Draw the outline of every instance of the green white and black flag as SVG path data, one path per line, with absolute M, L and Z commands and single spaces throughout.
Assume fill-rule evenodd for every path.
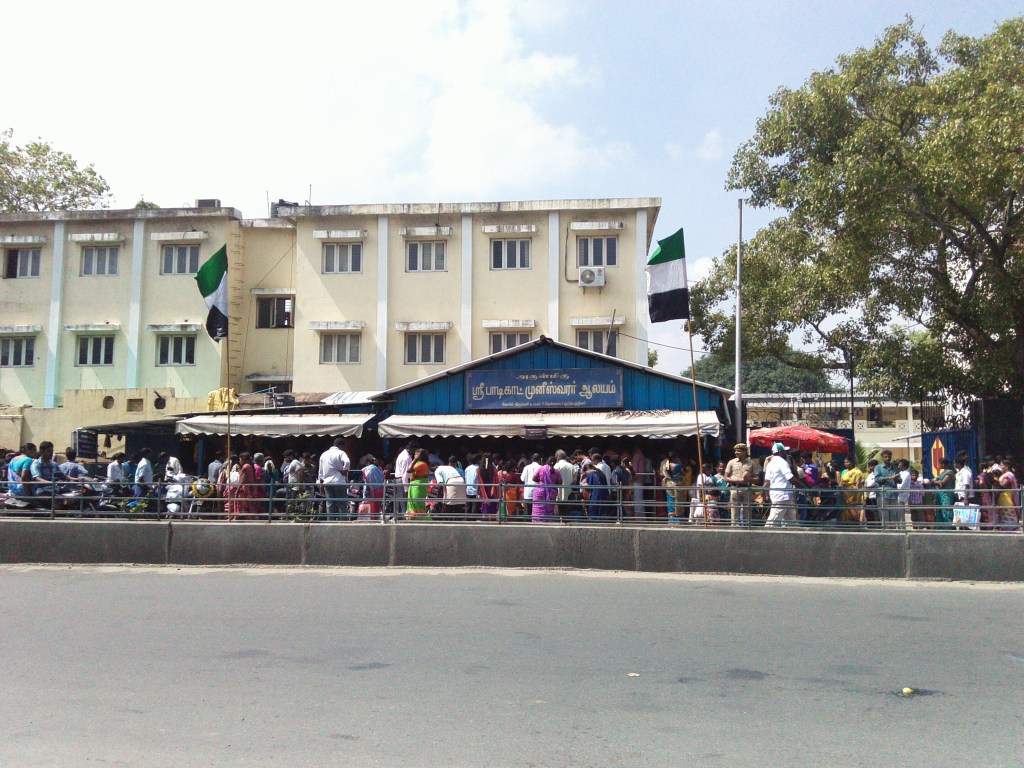
M 201 266 L 195 276 L 199 289 L 205 300 L 209 311 L 206 323 L 206 328 L 211 338 L 217 342 L 228 335 L 228 299 L 227 280 L 228 262 L 225 244 Z
M 685 261 L 684 233 L 681 227 L 676 233 L 658 242 L 658 246 L 649 258 L 646 269 L 649 316 L 652 323 L 684 319 L 689 319 L 689 297 Z

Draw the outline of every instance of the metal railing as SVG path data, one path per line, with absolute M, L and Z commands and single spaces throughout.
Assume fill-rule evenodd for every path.
M 474 522 L 504 524 L 571 524 L 688 525 L 712 529 L 774 527 L 828 530 L 927 531 L 968 530 L 982 532 L 1022 532 L 1020 493 L 1010 504 L 997 490 L 941 493 L 858 489 L 793 489 L 786 500 L 773 501 L 770 489 L 759 487 L 663 486 L 602 484 L 532 485 L 504 482 L 478 484 L 476 496 L 467 494 L 465 485 L 428 482 L 369 484 L 354 472 L 352 482 L 335 484 L 274 482 L 217 486 L 202 478 L 151 484 L 148 488 L 79 482 L 78 492 L 66 492 L 77 483 L 46 485 L 41 495 L 5 496 L 0 515 L 43 519 L 78 518 L 260 522 Z M 29 494 L 43 485 L 24 484 Z

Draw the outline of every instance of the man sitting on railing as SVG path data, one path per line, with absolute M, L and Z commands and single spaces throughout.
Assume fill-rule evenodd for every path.
M 31 480 L 31 466 L 38 454 L 35 444 L 29 442 L 23 445 L 20 453 L 10 460 L 7 465 L 7 474 L 8 492 L 11 496 L 24 499 L 32 496 L 27 485 Z
M 44 440 L 39 447 L 39 456 L 31 463 L 32 495 L 39 497 L 54 497 L 54 509 L 62 509 L 66 506 L 63 499 L 59 497 L 58 483 L 66 482 L 68 478 L 53 459 L 54 449 L 52 442 Z

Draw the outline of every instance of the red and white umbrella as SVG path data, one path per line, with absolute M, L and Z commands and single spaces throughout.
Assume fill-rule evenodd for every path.
M 757 429 L 750 431 L 750 443 L 756 446 L 770 448 L 774 442 L 781 442 L 789 448 L 795 450 L 834 453 L 850 453 L 848 438 L 838 435 L 806 426 L 796 425 Z

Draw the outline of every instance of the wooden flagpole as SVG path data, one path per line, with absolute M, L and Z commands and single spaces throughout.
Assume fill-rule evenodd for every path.
M 691 364 L 691 385 L 693 394 L 694 414 L 697 433 L 698 477 L 703 477 L 703 469 L 702 434 L 699 416 L 699 408 L 695 378 L 696 374 L 693 347 L 693 336 L 690 320 L 688 316 L 685 322 L 689 341 L 689 349 Z M 704 518 L 704 526 L 708 527 L 708 513 L 704 483 L 702 482 L 699 489 L 699 496 Z M 689 314 L 687 307 L 687 315 Z

